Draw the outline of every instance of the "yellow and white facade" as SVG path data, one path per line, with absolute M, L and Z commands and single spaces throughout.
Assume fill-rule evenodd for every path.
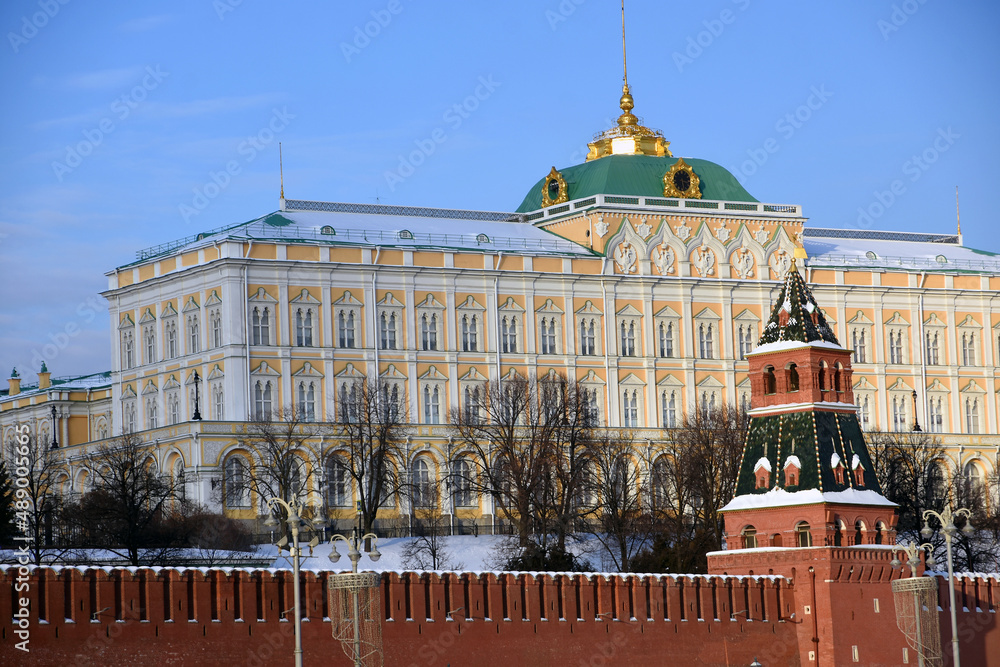
M 71 463 L 84 456 L 89 444 L 129 429 L 158 444 L 160 470 L 184 472 L 188 496 L 215 505 L 230 457 L 254 455 L 238 443 L 245 421 L 254 414 L 292 405 L 319 423 L 341 419 L 341 389 L 363 377 L 393 383 L 405 399 L 413 433 L 407 445 L 407 467 L 414 475 L 440 479 L 450 456 L 449 414 L 464 407 L 466 394 L 488 379 L 556 373 L 581 381 L 592 393 L 605 426 L 635 430 L 637 441 L 653 448 L 688 410 L 749 401 L 746 355 L 756 343 L 793 257 L 840 341 L 854 350 L 854 391 L 864 427 L 910 431 L 915 418 L 949 449 L 950 465 L 982 479 L 994 473 L 1000 438 L 1000 257 L 964 248 L 960 236 L 826 229 L 809 226 L 800 206 L 758 203 L 719 165 L 692 158 L 675 158 L 661 141 L 635 142 L 631 153 L 598 146 L 585 164 L 551 171 L 532 188 L 516 214 L 282 200 L 278 212 L 141 252 L 135 262 L 107 273 L 113 369 L 99 390 L 71 393 L 50 385 L 0 396 L 0 426 L 6 440 L 15 423 L 28 422 L 41 433 L 52 404 L 63 414 L 61 450 Z M 315 500 L 334 516 L 353 516 L 351 490 L 336 485 L 321 467 L 338 442 L 317 437 L 306 461 L 319 467 Z M 494 514 L 488 498 L 454 501 L 443 484 L 436 504 L 442 512 L 487 523 Z M 195 370 L 200 376 L 201 421 L 193 421 Z M 248 518 L 256 512 L 241 505 L 229 511 Z M 67 483 L 78 492 L 84 482 L 70 474 Z M 386 515 L 411 513 L 405 502 Z

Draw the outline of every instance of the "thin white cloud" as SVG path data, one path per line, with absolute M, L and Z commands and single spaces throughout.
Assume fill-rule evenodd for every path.
M 135 85 L 141 78 L 144 69 L 142 66 L 101 70 L 73 75 L 61 81 L 65 88 L 80 90 L 101 90 L 125 88 Z
M 166 14 L 161 14 L 133 19 L 118 25 L 119 31 L 136 33 L 139 32 L 145 32 L 156 28 L 171 21 L 172 17 Z

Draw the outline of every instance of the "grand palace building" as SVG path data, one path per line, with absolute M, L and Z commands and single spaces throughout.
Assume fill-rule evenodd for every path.
M 890 431 L 921 429 L 947 448 L 947 471 L 984 480 L 995 472 L 1000 435 L 1000 256 L 962 246 L 962 235 L 839 229 L 808 223 L 801 205 L 760 203 L 727 170 L 708 160 L 673 156 L 663 135 L 640 125 L 626 84 L 617 126 L 595 137 L 586 162 L 538 174 L 514 212 L 450 210 L 281 199 L 277 211 L 138 252 L 136 260 L 107 273 L 112 355 L 111 372 L 60 380 L 44 369 L 29 385 L 14 373 L 0 399 L 0 431 L 9 443 L 17 425 L 27 424 L 40 443 L 55 443 L 68 464 L 64 490 L 78 492 L 88 488 L 82 462 L 95 445 L 129 431 L 156 445 L 158 469 L 183 476 L 187 497 L 247 519 L 259 514 L 249 499 L 219 494 L 233 459 L 256 456 L 241 438 L 248 420 L 291 405 L 305 421 L 336 422 L 345 418 L 357 380 L 377 378 L 404 400 L 410 427 L 405 466 L 416 477 L 441 480 L 453 453 L 450 419 L 486 381 L 556 374 L 580 381 L 604 426 L 633 430 L 636 442 L 653 450 L 686 413 L 731 403 L 751 408 L 748 361 L 793 259 L 839 341 L 853 353 L 853 395 L 862 428 Z M 327 432 L 310 440 L 307 464 L 318 466 L 314 502 L 334 517 L 353 517 L 353 491 L 326 465 L 339 443 Z M 490 525 L 494 515 L 490 498 L 450 494 L 443 483 L 434 502 L 443 513 Z M 385 515 L 403 516 L 412 511 L 403 500 Z M 195 372 L 198 376 L 200 421 L 195 419 Z

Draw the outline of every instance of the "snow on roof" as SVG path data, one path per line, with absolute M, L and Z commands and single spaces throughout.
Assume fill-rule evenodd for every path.
M 800 460 L 797 455 L 794 454 L 787 457 L 784 464 L 783 468 L 787 469 L 790 466 L 794 465 L 801 470 L 802 466 Z
M 748 356 L 766 353 L 770 353 L 807 347 L 814 347 L 838 350 L 845 350 L 842 346 L 823 340 L 819 340 L 807 342 L 795 341 L 786 341 L 782 340 L 757 346 Z
M 817 228 L 805 228 L 803 238 L 803 245 L 809 257 L 808 266 L 853 266 L 913 269 L 958 270 L 1000 272 L 1000 256 L 962 246 L 957 236 L 868 230 L 841 230 Z
M 765 457 L 761 457 L 757 462 L 754 467 L 754 472 L 760 468 L 764 468 L 768 472 L 772 472 L 772 467 L 769 460 Z
M 851 465 L 852 470 L 856 470 L 861 466 L 861 462 L 860 458 L 858 454 L 854 454 L 852 458 Z
M 51 391 L 78 391 L 111 386 L 111 371 L 105 371 L 83 376 L 69 376 L 52 378 L 50 387 L 41 390 L 37 384 L 28 386 L 22 386 L 20 392 L 14 396 L 19 399 L 36 394 L 45 393 Z M 9 390 L 1 390 L 0 395 L 3 399 L 10 398 Z
M 789 492 L 779 488 L 775 488 L 765 493 L 759 494 L 745 494 L 736 497 L 719 512 L 728 512 L 755 509 L 825 503 L 896 507 L 896 505 L 877 492 L 870 490 L 849 489 L 836 492 L 824 492 L 814 489 L 793 492 Z
M 841 463 L 841 459 L 838 453 L 834 452 L 831 457 L 831 468 L 836 469 Z
M 138 261 L 203 247 L 225 239 L 250 239 L 337 245 L 381 246 L 470 250 L 484 252 L 510 251 L 527 254 L 595 255 L 587 248 L 524 221 L 516 214 L 427 208 L 315 202 L 294 202 L 288 199 L 286 208 L 247 222 L 224 226 L 136 252 Z

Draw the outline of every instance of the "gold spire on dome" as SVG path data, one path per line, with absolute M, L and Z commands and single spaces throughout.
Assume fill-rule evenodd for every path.
M 624 0 L 622 2 L 623 85 L 620 106 L 622 113 L 618 118 L 616 126 L 595 136 L 595 141 L 588 143 L 589 151 L 586 161 L 589 161 L 610 155 L 645 155 L 673 157 L 669 148 L 670 142 L 665 140 L 661 132 L 641 125 L 639 119 L 631 112 L 634 108 L 634 99 L 631 94 L 627 79 L 627 62 L 625 30 Z

